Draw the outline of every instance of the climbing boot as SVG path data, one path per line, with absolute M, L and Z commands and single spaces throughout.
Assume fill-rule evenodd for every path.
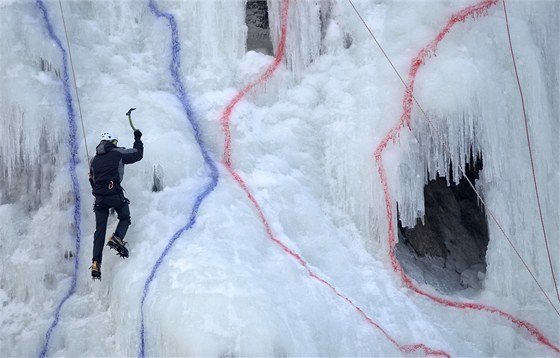
M 121 238 L 114 234 L 108 239 L 107 246 L 117 251 L 117 255 L 121 256 L 123 258 L 128 258 L 129 254 L 128 249 L 124 246 L 126 245 L 126 241 L 122 240 Z
M 96 261 L 94 259 L 90 268 L 91 270 L 92 279 L 96 279 L 100 280 L 101 278 L 101 271 L 100 269 L 101 265 L 102 264 Z

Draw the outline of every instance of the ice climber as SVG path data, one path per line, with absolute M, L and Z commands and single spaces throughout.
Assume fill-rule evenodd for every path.
M 100 279 L 103 248 L 105 241 L 109 211 L 112 207 L 116 211 L 119 221 L 114 233 L 108 239 L 107 245 L 116 250 L 118 254 L 124 258 L 128 257 L 128 250 L 125 246 L 127 242 L 123 241 L 130 223 L 129 201 L 125 196 L 121 184 L 124 173 L 124 165 L 140 161 L 143 157 L 143 144 L 141 140 L 142 132 L 136 129 L 134 133 L 134 143 L 132 148 L 117 147 L 118 137 L 109 132 L 102 133 L 100 142 L 96 148 L 96 154 L 90 163 L 89 180 L 92 187 L 92 193 L 95 197 L 94 208 L 96 223 L 96 229 L 94 235 L 93 253 L 91 273 L 93 279 Z

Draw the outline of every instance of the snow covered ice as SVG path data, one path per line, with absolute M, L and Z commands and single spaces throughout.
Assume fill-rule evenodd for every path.
M 413 59 L 436 38 L 453 16 L 482 1 L 267 0 L 269 29 L 248 31 L 245 0 L 137 1 L 61 1 L 69 42 L 68 49 L 59 1 L 5 1 L 0 2 L 0 324 L 0 356 L 422 356 L 429 351 L 454 356 L 558 356 L 560 352 L 560 303 L 554 285 L 537 204 L 521 102 L 510 51 L 502 1 L 486 1 L 487 8 L 453 25 L 417 70 L 413 94 L 418 103 L 412 106 L 410 127 L 404 126 L 376 160 L 374 153 L 403 114 L 404 86 L 352 7 L 353 3 L 405 81 Z M 452 308 L 409 290 L 390 258 L 389 226 L 413 226 L 425 213 L 423 189 L 428 180 L 444 175 L 450 184 L 458 181 L 471 152 L 483 154 L 484 166 L 475 184 L 484 199 L 489 236 L 486 273 L 464 270 L 464 279 L 479 280 L 480 288 L 441 292 L 421 279 L 430 275 L 412 254 L 400 256 L 403 265 L 419 271 L 411 274 L 420 290 L 453 302 L 470 302 L 496 308 L 536 328 L 539 334 L 487 310 Z M 509 23 L 528 119 L 528 129 L 550 255 L 556 277 L 560 273 L 559 162 L 560 3 L 556 1 L 507 0 Z M 89 270 L 95 221 L 87 174 L 89 161 L 104 129 L 118 134 L 120 145 L 132 147 L 133 137 L 125 112 L 134 106 L 133 121 L 144 134 L 144 160 L 127 168 L 123 184 L 131 201 L 132 224 L 127 235 L 130 258 L 124 261 L 105 248 L 101 282 L 92 282 Z M 232 153 L 227 153 L 224 113 L 237 95 L 250 84 L 228 116 Z M 250 33 L 270 37 L 271 48 L 246 49 Z M 380 164 L 386 172 L 387 188 L 381 183 Z M 517 249 L 542 290 L 516 254 Z M 161 189 L 154 192 L 154 169 Z M 77 98 L 69 55 L 74 63 Z M 111 216 L 108 233 L 117 221 Z M 388 222 L 387 196 L 392 216 Z

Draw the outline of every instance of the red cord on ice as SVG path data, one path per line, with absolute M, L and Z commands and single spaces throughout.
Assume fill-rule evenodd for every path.
M 400 276 L 405 286 L 414 292 L 445 306 L 464 309 L 472 309 L 491 312 L 499 315 L 507 319 L 519 327 L 524 328 L 540 342 L 556 351 L 560 352 L 559 348 L 553 344 L 531 323 L 518 319 L 503 311 L 493 307 L 481 304 L 464 302 L 457 302 L 430 294 L 420 289 L 404 271 L 397 259 L 395 253 L 396 237 L 393 222 L 393 206 L 389 188 L 388 180 L 382 160 L 382 156 L 389 143 L 396 140 L 401 130 L 406 126 L 410 128 L 411 115 L 414 97 L 413 96 L 415 79 L 418 71 L 428 58 L 436 52 L 438 45 L 455 24 L 464 21 L 468 18 L 482 15 L 492 6 L 496 4 L 498 0 L 485 0 L 468 7 L 451 16 L 446 25 L 429 44 L 424 47 L 412 61 L 408 76 L 408 82 L 403 101 L 403 112 L 398 123 L 388 132 L 377 147 L 374 154 L 384 194 L 388 224 L 389 255 L 392 267 Z
M 419 344 L 401 345 L 393 338 L 380 326 L 371 319 L 360 307 L 355 304 L 347 297 L 342 294 L 330 283 L 313 272 L 303 258 L 287 246 L 280 240 L 276 238 L 265 215 L 257 201 L 239 174 L 232 168 L 231 161 L 231 141 L 230 118 L 235 107 L 241 100 L 246 95 L 257 85 L 269 79 L 273 74 L 280 64 L 284 55 L 286 39 L 289 0 L 282 0 L 281 37 L 274 62 L 259 77 L 241 90 L 236 95 L 228 105 L 221 116 L 221 123 L 225 138 L 224 149 L 224 157 L 223 162 L 229 173 L 240 186 L 246 194 L 248 198 L 254 206 L 260 219 L 264 226 L 268 237 L 282 249 L 287 254 L 295 259 L 307 272 L 309 276 L 325 285 L 333 291 L 337 296 L 341 298 L 357 310 L 360 315 L 370 324 L 376 328 L 395 346 L 403 353 L 412 353 L 417 351 L 421 351 L 426 355 L 450 357 L 448 353 L 442 350 L 435 350 L 423 344 Z
M 221 117 L 221 124 L 225 134 L 224 157 L 224 163 L 230 170 L 231 166 L 231 133 L 229 123 L 233 110 L 243 97 L 249 93 L 255 86 L 268 80 L 273 74 L 279 66 L 282 61 L 285 51 L 288 11 L 289 0 L 283 0 L 282 6 L 281 33 L 281 38 L 277 50 L 277 54 L 272 64 L 256 79 L 245 87 L 239 92 L 237 94 L 227 106 Z

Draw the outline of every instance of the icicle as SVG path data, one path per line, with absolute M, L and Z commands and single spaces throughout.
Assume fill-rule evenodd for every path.
M 286 44 L 286 53 L 285 60 L 288 67 L 292 72 L 295 79 L 301 78 L 302 71 L 320 54 L 322 33 L 321 2 L 313 1 L 289 1 L 288 28 L 288 36 Z M 272 42 L 276 52 L 281 33 L 281 26 L 280 21 L 281 17 L 282 7 L 286 1 L 268 0 L 269 18 Z M 323 2 L 323 7 L 326 8 L 327 4 Z
M 158 166 L 154 165 L 153 176 L 153 180 L 152 191 L 154 192 L 158 192 L 163 190 L 163 180 L 164 176 L 163 169 L 160 164 L 156 165 Z

